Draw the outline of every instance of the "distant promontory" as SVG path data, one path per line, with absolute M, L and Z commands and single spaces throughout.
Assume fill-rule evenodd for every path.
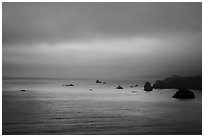
M 153 84 L 153 88 L 156 89 L 172 89 L 170 88 L 177 89 L 181 88 L 194 89 L 202 89 L 202 76 L 193 76 L 185 77 L 175 76 L 176 75 L 169 77 L 162 80 L 158 80 Z

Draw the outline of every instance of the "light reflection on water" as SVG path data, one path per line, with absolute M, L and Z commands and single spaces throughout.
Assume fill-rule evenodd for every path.
M 172 89 L 156 90 L 149 92 L 143 91 L 143 87 L 144 81 L 106 81 L 108 84 L 96 84 L 94 80 L 14 80 L 3 81 L 3 133 L 6 134 L 201 134 L 201 114 L 202 110 L 201 91 L 194 91 L 196 98 L 188 100 L 180 100 L 172 98 L 172 97 L 176 90 Z M 63 87 L 62 84 L 68 84 L 73 83 L 75 87 Z M 125 89 L 119 90 L 115 89 L 119 83 Z M 20 92 L 19 89 L 28 89 L 28 92 Z M 139 84 L 139 87 L 134 87 L 132 88 L 129 86 Z M 92 91 L 88 90 L 92 87 Z

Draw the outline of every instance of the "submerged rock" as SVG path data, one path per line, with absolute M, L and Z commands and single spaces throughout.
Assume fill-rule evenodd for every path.
M 147 91 L 152 91 L 153 89 L 150 82 L 146 82 L 144 86 L 144 90 Z
M 186 99 L 191 98 L 195 98 L 195 96 L 193 92 L 188 90 L 189 89 L 184 88 L 180 88 L 182 89 L 178 89 L 180 90 L 176 92 L 173 96 L 173 98 L 177 98 Z
M 25 89 L 21 89 L 20 91 L 24 92 L 28 90 Z
M 132 88 L 133 88 L 133 86 L 129 86 Z
M 97 80 L 96 79 L 96 83 L 101 83 L 101 81 Z
M 135 87 L 138 87 L 138 85 L 135 85 Z
M 106 82 L 103 82 L 103 84 L 106 84 Z
M 69 84 L 68 86 L 75 86 L 73 84 Z
M 123 89 L 123 87 L 119 85 L 116 89 Z

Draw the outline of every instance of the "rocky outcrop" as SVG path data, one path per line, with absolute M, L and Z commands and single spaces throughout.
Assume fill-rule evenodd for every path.
M 119 86 L 115 88 L 117 89 L 123 89 L 123 87 L 119 85 Z
M 166 83 L 160 80 L 158 80 L 153 84 L 153 88 L 156 89 L 164 89 L 166 87 Z
M 150 82 L 146 82 L 144 86 L 144 90 L 147 91 L 152 91 L 153 89 Z
M 187 99 L 191 98 L 195 98 L 195 96 L 193 92 L 188 90 L 189 89 L 184 88 L 180 88 L 182 89 L 178 89 L 180 90 L 176 92 L 173 96 L 173 98 Z
M 96 79 L 96 83 L 101 83 L 101 81 L 97 80 Z

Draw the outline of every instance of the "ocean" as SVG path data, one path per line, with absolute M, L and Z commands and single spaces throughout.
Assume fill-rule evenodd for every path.
M 195 93 L 196 99 L 184 99 L 184 100 L 172 98 L 177 90 L 175 89 L 167 89 L 155 90 L 148 92 L 143 90 L 143 86 L 146 81 L 149 81 L 153 83 L 154 79 L 149 79 L 109 80 L 101 80 L 102 82 L 106 81 L 106 84 L 96 83 L 96 80 L 71 80 L 41 79 L 8 79 L 2 81 L 2 129 L 3 135 L 17 135 L 21 134 L 26 135 L 126 135 L 183 135 L 202 134 L 202 94 L 201 90 L 191 90 Z M 61 86 L 64 84 L 69 84 L 71 83 L 75 85 L 73 87 Z M 119 84 L 125 89 L 115 89 Z M 23 92 L 19 90 L 26 89 L 27 91 Z M 134 87 L 137 83 L 138 87 Z

